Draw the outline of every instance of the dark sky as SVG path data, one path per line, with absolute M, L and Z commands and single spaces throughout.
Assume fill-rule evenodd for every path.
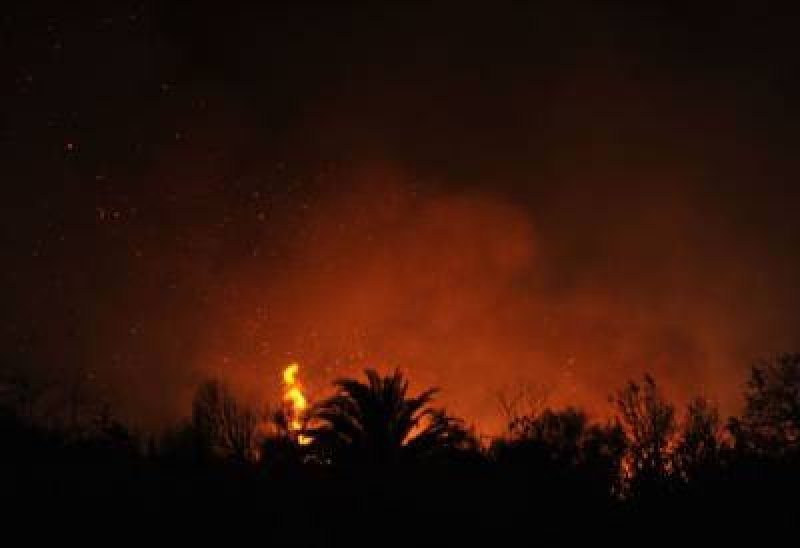
M 701 391 L 734 410 L 749 360 L 766 353 L 800 349 L 797 316 L 800 300 L 798 117 L 797 15 L 757 2 L 624 2 L 432 3 L 365 4 L 286 2 L 44 2 L 11 0 L 0 9 L 0 155 L 2 159 L 3 367 L 24 368 L 60 382 L 82 377 L 133 421 L 154 425 L 181 415 L 198 380 L 217 375 L 258 400 L 277 398 L 278 370 L 290 359 L 299 359 L 313 397 L 337 375 L 370 366 L 405 368 L 418 383 L 441 385 L 445 403 L 488 428 L 497 423 L 495 393 L 524 383 L 544 387 L 555 406 L 573 400 L 601 416 L 606 396 L 629 378 L 651 370 L 678 400 Z

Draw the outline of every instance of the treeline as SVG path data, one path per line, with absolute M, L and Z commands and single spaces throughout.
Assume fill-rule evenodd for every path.
M 398 372 L 385 376 L 369 369 L 365 380 L 345 379 L 335 382 L 335 393 L 296 418 L 288 408 L 265 412 L 242 403 L 220 381 L 209 380 L 197 388 L 190 418 L 157 437 L 135 432 L 114 418 L 110 408 L 54 386 L 42 387 L 23 376 L 6 375 L 0 386 L 0 425 L 2 433 L 0 480 L 20 513 L 35 515 L 102 515 L 156 522 L 189 515 L 206 523 L 258 523 L 264 538 L 296 545 L 343 545 L 412 543 L 419 538 L 442 541 L 513 538 L 518 534 L 554 533 L 570 539 L 591 530 L 600 535 L 631 528 L 662 527 L 667 519 L 672 528 L 727 528 L 764 523 L 789 525 L 799 515 L 795 501 L 800 488 L 800 354 L 785 354 L 754 364 L 744 391 L 744 408 L 740 416 L 724 418 L 710 401 L 698 397 L 681 410 L 663 397 L 653 377 L 629 383 L 611 397 L 615 418 L 603 423 L 593 422 L 580 408 L 552 409 L 511 399 L 505 401 L 506 433 L 490 440 L 482 439 L 460 419 L 435 406 L 436 389 L 409 395 L 407 380 Z

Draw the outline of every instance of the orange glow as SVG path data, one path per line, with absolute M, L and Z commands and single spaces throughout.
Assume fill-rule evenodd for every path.
M 501 193 L 437 190 L 415 193 L 401 174 L 376 170 L 363 175 L 342 175 L 343 190 L 331 180 L 330 193 L 323 192 L 302 222 L 303 230 L 284 235 L 286 248 L 293 250 L 292 260 L 275 269 L 259 260 L 230 274 L 238 293 L 236 299 L 219 298 L 208 304 L 216 321 L 209 325 L 209 335 L 198 340 L 192 363 L 204 377 L 220 376 L 246 392 L 258 385 L 258 399 L 281 401 L 288 392 L 281 374 L 289 361 L 297 361 L 303 371 L 294 372 L 310 408 L 311 363 L 316 386 L 329 391 L 331 381 L 341 377 L 360 377 L 365 367 L 375 366 L 387 372 L 401 366 L 416 388 L 442 387 L 438 402 L 488 435 L 503 433 L 507 425 L 496 394 L 514 395 L 521 384 L 542 387 L 545 407 L 579 406 L 601 423 L 616 414 L 607 396 L 647 372 L 655 377 L 665 396 L 681 409 L 699 388 L 719 401 L 722 414 L 736 413 L 747 363 L 743 356 L 786 346 L 779 337 L 750 319 L 770 314 L 755 301 L 740 318 L 725 312 L 743 306 L 738 262 L 712 248 L 696 258 L 673 240 L 672 231 L 693 224 L 689 218 L 677 225 L 672 218 L 682 210 L 662 196 L 636 198 L 636 204 L 665 204 L 665 210 L 620 213 L 602 222 L 613 225 L 611 242 L 581 231 L 586 219 L 597 218 L 592 199 L 574 204 L 570 192 L 557 204 L 567 217 L 550 220 L 560 226 L 547 226 Z M 266 356 L 293 356 L 268 378 L 251 363 L 263 363 Z M 613 220 L 636 213 L 635 224 L 648 230 L 626 230 Z M 707 279 L 724 280 L 711 298 L 703 298 Z M 193 290 L 198 293 L 218 283 L 212 276 L 200 278 Z M 598 255 L 582 256 L 582 240 L 596 250 Z M 190 404 L 189 389 L 176 409 L 176 415 Z M 653 261 L 659 268 L 637 268 Z
M 307 400 L 296 378 L 299 370 L 299 364 L 295 363 L 291 363 L 284 369 L 283 374 L 284 395 L 283 400 L 287 405 L 288 425 L 290 432 L 296 434 L 298 443 L 302 445 L 307 445 L 313 440 L 309 437 L 300 433 L 304 429 L 305 416 L 308 406 Z

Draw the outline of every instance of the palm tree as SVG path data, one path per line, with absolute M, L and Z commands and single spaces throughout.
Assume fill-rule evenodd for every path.
M 408 382 L 398 370 L 387 376 L 382 376 L 374 370 L 366 370 L 367 383 L 347 378 L 334 382 L 339 389 L 334 396 L 317 404 L 311 411 L 311 434 L 318 450 L 334 461 L 365 460 L 376 462 L 384 462 L 406 457 L 429 456 L 441 451 L 464 448 L 469 444 L 472 438 L 461 421 L 449 416 L 445 411 L 428 407 L 438 389 L 429 389 L 414 397 L 408 397 Z

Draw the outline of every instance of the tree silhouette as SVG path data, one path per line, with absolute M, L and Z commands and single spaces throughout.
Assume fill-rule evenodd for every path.
M 469 435 L 460 421 L 449 416 L 443 411 L 428 407 L 437 390 L 429 389 L 413 397 L 408 397 L 408 382 L 399 371 L 385 377 L 373 370 L 366 370 L 367 383 L 347 378 L 335 381 L 338 391 L 334 396 L 319 403 L 312 409 L 311 420 L 316 426 L 310 431 L 316 447 L 333 460 L 366 460 L 374 462 L 386 462 L 405 457 L 430 455 L 447 449 L 460 447 L 468 441 Z
M 523 415 L 515 417 L 509 425 L 510 438 L 504 443 L 497 444 L 494 450 L 500 452 L 509 450 L 523 452 L 528 454 L 526 458 L 531 459 L 536 454 L 540 455 L 535 460 L 545 460 L 568 465 L 576 464 L 581 457 L 583 437 L 588 425 L 588 418 L 585 413 L 574 408 L 568 408 L 562 411 L 554 411 L 548 408 L 534 416 Z
M 689 484 L 696 482 L 704 481 L 718 466 L 724 446 L 722 439 L 723 432 L 717 408 L 706 398 L 698 397 L 689 402 L 676 447 L 673 453 L 673 460 L 676 471 L 684 482 Z
M 45 400 L 19 396 L 18 383 L 0 384 L 0 430 L 4 444 L 0 477 L 7 491 L 33 509 L 47 503 L 53 512 L 71 508 L 82 514 L 147 506 L 169 517 L 178 511 L 236 524 L 271 516 L 277 545 L 300 539 L 309 545 L 371 545 L 388 532 L 409 544 L 438 526 L 441 540 L 468 544 L 476 530 L 453 524 L 476 523 L 494 541 L 542 531 L 568 535 L 578 529 L 615 536 L 621 527 L 648 530 L 663 523 L 666 515 L 675 526 L 702 526 L 727 519 L 742 523 L 795 523 L 795 507 L 786 503 L 800 488 L 800 462 L 791 448 L 796 441 L 792 411 L 796 408 L 795 360 L 786 357 L 755 368 L 747 390 L 748 406 L 733 432 L 749 445 L 728 445 L 717 409 L 702 397 L 691 401 L 679 423 L 672 405 L 664 400 L 651 377 L 628 385 L 613 397 L 619 417 L 607 423 L 594 423 L 584 411 L 571 407 L 562 410 L 508 405 L 511 428 L 485 451 L 461 421 L 432 406 L 435 389 L 410 396 L 406 379 L 398 372 L 384 376 L 368 370 L 365 379 L 340 379 L 337 393 L 311 409 L 305 434 L 314 438 L 312 445 L 301 444 L 285 412 L 276 409 L 272 422 L 262 423 L 262 415 L 237 400 L 220 381 L 207 381 L 197 388 L 190 417 L 144 452 L 141 435 L 118 420 L 108 404 L 81 403 L 80 435 L 75 435 L 70 420 L 48 422 Z M 414 507 L 414 519 L 399 525 L 396 518 Z M 240 465 L 254 457 L 259 446 L 262 466 Z M 40 401 L 30 413 L 30 401 Z
M 527 382 L 520 382 L 509 388 L 497 392 L 497 400 L 509 434 L 514 438 L 525 437 L 525 433 L 530 423 L 538 419 L 546 409 L 546 403 L 549 392 L 548 386 Z
M 257 428 L 259 421 L 259 414 L 248 406 L 240 404 L 226 386 L 218 380 L 209 380 L 200 385 L 196 391 L 192 406 L 192 426 L 202 447 L 209 449 L 211 452 L 229 456 L 241 461 L 251 460 L 255 449 Z
M 663 399 L 652 376 L 646 375 L 642 385 L 632 381 L 615 395 L 615 403 L 628 439 L 628 451 L 625 465 L 631 491 L 646 493 L 661 492 L 667 485 L 672 469 L 670 450 L 676 430 L 674 406 Z
M 548 496 L 560 496 L 580 489 L 585 495 L 583 502 L 587 503 L 608 498 L 618 490 L 618 480 L 621 460 L 627 447 L 624 433 L 618 424 L 591 424 L 585 412 L 572 407 L 559 411 L 547 409 L 533 416 L 522 415 L 515 417 L 510 426 L 508 437 L 496 439 L 491 447 L 491 454 L 498 465 L 511 471 L 518 481 L 520 477 L 533 477 L 537 489 L 542 490 L 545 485 L 549 485 L 552 491 Z
M 732 421 L 732 430 L 738 442 L 752 449 L 768 453 L 791 452 L 800 450 L 800 354 L 781 354 L 770 360 L 762 360 L 752 368 L 745 392 L 745 408 L 741 421 Z

